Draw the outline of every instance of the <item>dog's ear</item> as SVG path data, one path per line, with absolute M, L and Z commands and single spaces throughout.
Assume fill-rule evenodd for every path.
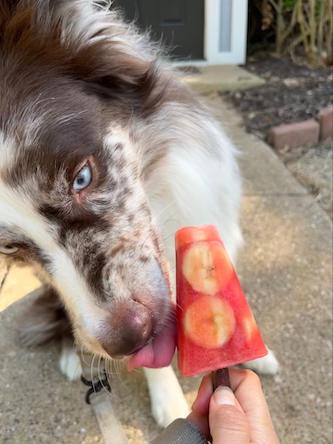
M 104 99 L 113 99 L 126 104 L 144 113 L 154 111 L 163 99 L 167 82 L 160 82 L 160 72 L 156 61 L 148 61 L 138 55 L 128 52 L 128 48 L 115 44 L 111 41 L 99 42 L 90 46 L 76 54 L 71 61 L 72 69 L 72 75 L 83 80 L 88 91 L 97 95 Z
M 14 1 L 8 0 L 0 0 L 0 40 L 10 50 L 19 51 L 21 61 L 28 65 L 38 62 L 52 69 L 56 73 L 64 74 L 82 82 L 86 90 L 106 99 L 116 99 L 145 113 L 154 110 L 165 96 L 164 92 L 168 82 L 159 82 L 161 74 L 156 61 L 155 51 L 144 38 L 131 29 L 131 25 L 125 25 L 114 11 L 107 11 L 99 8 L 90 0 L 45 0 L 41 2 L 34 0 Z

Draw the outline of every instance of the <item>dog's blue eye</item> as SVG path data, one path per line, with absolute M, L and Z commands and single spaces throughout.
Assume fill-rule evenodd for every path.
M 75 178 L 73 184 L 73 188 L 75 192 L 79 192 L 83 190 L 89 186 L 91 184 L 92 180 L 92 171 L 90 165 L 86 164 L 79 172 Z

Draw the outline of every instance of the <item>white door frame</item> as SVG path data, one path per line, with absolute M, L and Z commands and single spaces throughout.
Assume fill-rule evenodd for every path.
M 232 0 L 231 25 L 231 51 L 225 52 L 221 52 L 219 48 L 221 25 L 220 21 L 221 15 L 221 2 L 226 0 L 205 0 L 204 44 L 204 60 L 178 60 L 173 62 L 174 65 L 182 65 L 203 66 L 221 64 L 244 64 L 246 60 L 248 10 L 248 0 Z
M 225 0 L 205 0 L 205 20 L 204 43 L 204 55 L 208 64 L 241 64 L 245 63 L 246 57 L 247 29 L 248 0 L 232 0 L 231 36 L 231 52 L 221 52 L 219 48 L 219 38 L 221 30 L 220 15 L 221 2 Z

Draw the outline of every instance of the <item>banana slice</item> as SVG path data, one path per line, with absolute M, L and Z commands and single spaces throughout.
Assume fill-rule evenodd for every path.
M 184 254 L 182 270 L 185 277 L 193 289 L 199 292 L 210 295 L 214 295 L 225 287 L 229 282 L 233 272 L 233 269 L 229 259 L 226 255 L 224 248 L 219 243 L 211 242 L 199 242 L 189 247 L 189 248 Z
M 258 330 L 258 328 L 256 322 L 252 313 L 250 313 L 243 317 L 242 322 L 242 323 L 247 341 L 250 342 L 251 341 L 253 336 Z
M 186 311 L 184 319 L 184 329 L 185 333 L 195 344 L 208 349 L 217 348 L 221 347 L 230 339 L 234 332 L 235 326 L 235 319 L 233 311 L 230 305 L 225 301 L 216 297 L 206 296 L 202 296 L 190 305 Z

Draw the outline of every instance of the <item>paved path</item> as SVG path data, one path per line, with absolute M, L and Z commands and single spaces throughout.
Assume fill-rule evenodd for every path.
M 236 114 L 216 97 L 210 97 L 210 101 L 227 127 L 230 134 L 241 150 L 241 164 L 244 176 L 244 195 L 242 209 L 242 222 L 246 243 L 241 253 L 238 268 L 243 285 L 250 299 L 267 343 L 274 349 L 282 365 L 281 373 L 275 378 L 262 378 L 278 432 L 284 444 L 316 443 L 321 444 L 331 443 L 331 369 L 332 267 L 331 222 L 325 213 L 293 178 L 269 148 L 253 136 L 244 133 Z M 44 350 L 26 351 L 17 344 L 15 330 L 17 315 L 21 313 L 28 301 L 24 299 L 0 314 L 0 444 L 48 443 L 53 444 L 102 443 L 97 426 L 90 410 L 83 402 L 84 389 L 79 382 L 72 384 L 65 381 L 57 370 L 57 346 L 52 346 Z M 137 372 L 130 378 L 124 373 L 121 378 L 115 376 L 114 393 L 117 411 L 133 444 L 144 444 L 158 432 L 150 416 L 147 390 L 141 372 Z M 3 301 L 13 297 L 13 283 L 19 281 L 22 293 L 26 284 L 30 288 L 36 285 L 25 276 L 25 283 L 12 272 L 0 297 Z M 182 381 L 189 401 L 193 399 L 198 380 Z

